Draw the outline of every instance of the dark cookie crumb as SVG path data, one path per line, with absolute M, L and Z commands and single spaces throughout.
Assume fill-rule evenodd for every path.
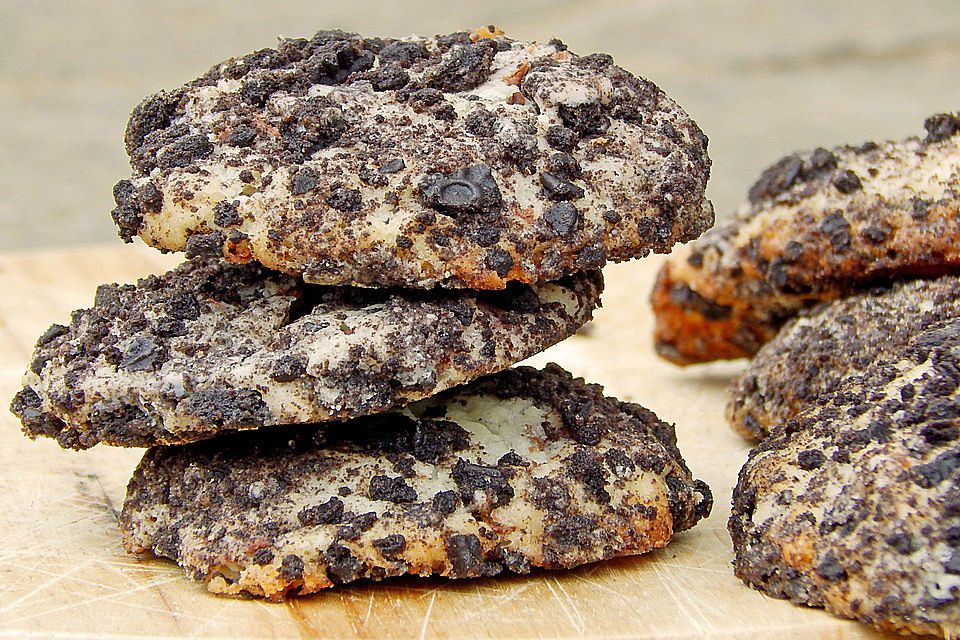
M 357 211 L 361 209 L 362 205 L 362 201 L 360 192 L 354 189 L 340 188 L 328 195 L 326 199 L 326 203 L 333 208 L 339 211 L 346 212 Z
M 924 127 L 927 132 L 926 142 L 940 142 L 950 138 L 960 132 L 960 117 L 954 114 L 945 113 L 933 115 L 925 120 Z
M 446 92 L 456 92 L 470 90 L 482 84 L 489 76 L 494 52 L 492 47 L 484 40 L 474 44 L 463 44 L 453 47 L 448 58 L 436 68 L 427 80 L 428 85 Z
M 841 172 L 834 178 L 833 183 L 837 190 L 844 194 L 848 194 L 860 189 L 862 189 L 862 183 L 858 175 L 853 170 L 845 170 Z
M 483 559 L 483 552 L 478 538 L 475 534 L 464 535 L 459 534 L 450 536 L 446 540 L 447 554 L 452 564 L 455 574 L 460 577 L 480 576 L 480 570 Z
M 328 501 L 307 509 L 300 511 L 297 517 L 300 523 L 305 526 L 312 526 L 324 524 L 335 524 L 341 522 L 344 514 L 344 503 L 338 498 L 332 498 Z
M 292 176 L 290 183 L 290 190 L 293 195 L 302 195 L 316 188 L 319 178 L 315 171 L 308 168 L 300 170 Z
M 571 129 L 557 125 L 549 128 L 546 135 L 548 143 L 553 147 L 562 151 L 568 152 L 573 150 L 576 146 L 579 139 L 577 132 Z
M 386 558 L 394 557 L 402 553 L 406 547 L 406 538 L 401 534 L 391 534 L 383 538 L 373 540 L 372 545 Z
M 475 165 L 454 171 L 450 175 L 434 174 L 426 176 L 420 184 L 420 197 L 423 204 L 450 215 L 465 213 L 494 212 L 500 207 L 502 200 L 501 193 L 497 184 L 493 177 L 489 165 Z
M 583 221 L 582 215 L 578 209 L 572 204 L 568 202 L 560 202 L 551 206 L 544 215 L 544 219 L 555 234 L 562 238 L 568 238 L 582 225 Z
M 383 500 L 398 503 L 414 502 L 417 498 L 417 494 L 415 490 L 406 483 L 402 477 L 391 478 L 387 476 L 380 475 L 371 478 L 369 492 L 369 497 L 373 500 Z
M 237 202 L 222 201 L 214 207 L 214 215 L 213 220 L 216 225 L 222 227 L 228 227 L 240 224 L 242 220 L 237 211 Z
M 225 238 L 221 232 L 210 232 L 210 233 L 191 236 L 187 241 L 184 250 L 185 254 L 188 258 L 205 257 L 214 257 L 222 255 L 223 245 Z
M 507 251 L 500 249 L 494 249 L 487 253 L 486 263 L 489 268 L 503 278 L 507 277 L 514 264 L 513 258 Z
M 585 103 L 572 106 L 563 104 L 559 105 L 558 112 L 566 127 L 582 136 L 598 134 L 606 130 L 609 125 L 609 119 L 604 113 L 600 105 L 595 103 Z
M 540 173 L 541 183 L 548 199 L 556 201 L 562 201 L 578 199 L 584 197 L 584 190 L 556 174 L 549 172 Z

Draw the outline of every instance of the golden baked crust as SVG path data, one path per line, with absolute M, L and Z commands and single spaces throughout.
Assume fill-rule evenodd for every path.
M 656 316 L 655 341 L 658 354 L 680 365 L 753 355 L 798 310 L 862 290 L 880 282 L 960 271 L 960 135 L 960 117 L 946 114 L 927 119 L 927 137 L 789 155 L 764 172 L 732 223 L 714 228 L 670 257 L 660 273 L 651 298 Z
M 308 593 L 361 578 L 376 580 L 406 574 L 462 578 L 495 575 L 503 571 L 526 573 L 533 567 L 564 568 L 607 558 L 642 553 L 666 544 L 675 532 L 687 529 L 709 513 L 712 502 L 708 486 L 692 477 L 677 450 L 674 429 L 642 407 L 602 396 L 602 390 L 552 365 L 541 371 L 525 367 L 508 370 L 395 411 L 327 426 L 301 425 L 226 436 L 192 445 L 150 448 L 131 480 L 120 520 L 125 545 L 132 553 L 149 551 L 174 560 L 215 593 L 275 598 Z
M 253 260 L 316 284 L 500 289 L 513 280 L 530 283 L 657 252 L 697 237 L 714 222 L 712 207 L 703 194 L 709 171 L 706 138 L 693 121 L 654 84 L 622 70 L 607 55 L 576 56 L 560 43 L 522 43 L 489 33 L 385 40 L 326 30 L 311 39 L 283 39 L 278 47 L 227 60 L 184 87 L 150 96 L 132 112 L 125 139 L 135 175 L 116 185 L 114 218 L 125 241 L 137 236 L 163 250 L 220 255 L 236 263 Z

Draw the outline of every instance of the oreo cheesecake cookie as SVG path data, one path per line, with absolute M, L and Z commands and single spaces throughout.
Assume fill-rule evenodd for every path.
M 502 572 L 528 573 L 532 568 L 565 568 L 608 558 L 642 553 L 666 544 L 675 533 L 690 528 L 711 511 L 709 487 L 692 477 L 676 448 L 674 429 L 642 407 L 603 397 L 600 386 L 585 384 L 553 364 L 543 371 L 521 366 L 377 416 L 322 426 L 306 425 L 225 435 L 202 443 L 148 450 L 130 482 L 120 521 L 126 549 L 171 558 L 214 593 L 279 599 L 361 579 L 379 580 L 405 574 L 466 578 L 497 575 Z
M 787 323 L 773 339 L 761 348 L 731 389 L 731 398 L 725 413 L 733 429 L 747 439 L 759 441 L 778 425 L 829 397 L 850 377 L 861 375 L 880 361 L 902 352 L 918 335 L 960 320 L 960 277 L 944 276 L 934 280 L 917 280 L 856 295 L 824 305 Z M 939 334 L 927 333 L 932 341 Z
M 918 333 L 910 343 L 845 380 L 834 394 L 776 428 L 750 455 L 735 490 L 729 527 L 734 542 L 736 574 L 747 584 L 771 596 L 814 607 L 822 607 L 835 615 L 859 620 L 884 630 L 955 637 L 960 629 L 960 359 L 960 321 L 954 320 Z
M 217 258 L 191 260 L 163 275 L 144 278 L 135 285 L 103 285 L 98 289 L 93 308 L 75 311 L 68 325 L 53 324 L 39 339 L 22 389 L 11 405 L 27 435 L 53 437 L 65 448 L 84 449 L 100 443 L 130 447 L 182 443 L 211 437 L 220 432 L 354 417 L 383 411 L 500 370 L 568 337 L 592 317 L 602 289 L 600 272 L 590 271 L 532 285 L 512 283 L 502 291 L 369 289 L 313 285 L 255 264 L 234 265 Z
M 134 175 L 116 184 L 113 217 L 125 241 L 136 237 L 161 250 L 220 256 L 238 264 L 255 261 L 315 284 L 502 289 L 511 281 L 534 283 L 657 252 L 700 236 L 713 222 L 712 206 L 703 195 L 710 167 L 705 136 L 687 114 L 652 83 L 621 69 L 606 54 L 575 55 L 557 40 L 546 44 L 519 42 L 486 30 L 427 38 L 382 39 L 324 30 L 310 39 L 283 39 L 277 47 L 226 60 L 183 87 L 150 95 L 133 112 L 124 136 Z
M 805 308 L 899 279 L 960 272 L 960 115 L 940 114 L 927 118 L 925 138 L 823 149 L 787 156 L 765 171 L 749 193 L 749 198 L 731 223 L 716 228 L 672 255 L 660 272 L 651 298 L 656 318 L 655 339 L 658 354 L 680 365 L 754 355 L 789 319 Z

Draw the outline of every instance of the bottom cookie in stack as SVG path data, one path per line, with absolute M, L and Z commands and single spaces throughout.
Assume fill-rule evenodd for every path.
M 603 396 L 601 387 L 584 383 L 554 364 L 541 371 L 526 367 L 507 370 L 390 412 L 327 425 L 302 425 L 234 434 L 183 446 L 160 446 L 149 449 L 129 485 L 121 519 L 124 543 L 131 552 L 147 552 L 173 559 L 214 592 L 279 598 L 292 593 L 307 593 L 362 578 L 378 579 L 405 574 L 440 575 L 455 578 L 490 576 L 506 571 L 528 573 L 533 567 L 564 568 L 608 558 L 642 553 L 665 545 L 675 533 L 689 528 L 709 514 L 712 500 L 708 486 L 692 477 L 677 449 L 674 429 L 645 408 Z

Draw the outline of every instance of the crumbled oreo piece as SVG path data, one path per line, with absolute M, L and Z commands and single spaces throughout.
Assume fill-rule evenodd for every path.
M 552 172 L 543 172 L 541 175 L 541 183 L 545 193 L 550 200 L 559 201 L 573 200 L 584 197 L 584 190 L 571 182 Z
M 549 210 L 544 214 L 544 219 L 552 231 L 562 238 L 566 238 L 570 237 L 582 222 L 582 216 L 578 209 L 572 204 L 568 202 L 562 202 L 551 206 Z
M 476 165 L 456 170 L 449 175 L 439 174 L 428 175 L 420 184 L 420 197 L 423 204 L 450 215 L 456 215 L 462 213 L 488 213 L 496 211 L 502 203 L 501 193 L 488 165 Z

